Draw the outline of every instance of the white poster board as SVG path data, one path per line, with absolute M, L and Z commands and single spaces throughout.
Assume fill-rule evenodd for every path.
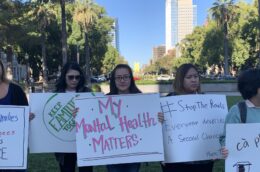
M 1 125 L 0 132 L 0 169 L 26 169 L 27 167 L 27 159 L 28 139 L 28 134 L 29 112 L 29 107 L 27 106 L 8 106 L 0 105 L 0 127 Z
M 75 107 L 74 104 L 74 98 L 82 96 L 87 97 L 102 96 L 102 93 L 39 93 L 31 93 L 29 98 L 30 104 L 31 112 L 35 113 L 35 118 L 30 122 L 29 141 L 30 153 L 58 152 L 76 152 L 76 145 L 75 122 L 72 112 Z
M 81 98 L 75 100 L 76 107 L 79 107 L 79 112 L 76 118 L 77 138 L 77 154 L 78 166 L 87 166 L 98 165 L 115 164 L 124 163 L 139 162 L 164 161 L 162 133 L 162 127 L 158 120 L 158 112 L 160 112 L 159 95 L 157 94 L 136 94 L 134 95 L 128 95 L 106 96 L 97 98 L 79 99 Z M 90 106 L 85 106 L 87 104 Z
M 260 157 L 260 123 L 251 123 L 249 124 L 227 124 L 226 129 L 226 148 L 228 149 L 229 153 L 229 154 L 225 162 L 225 171 L 228 172 L 237 172 L 239 168 L 241 169 L 245 168 L 245 172 L 259 172 L 260 170 L 260 165 L 259 161 Z
M 163 126 L 164 147 L 165 153 L 165 162 L 184 162 L 202 160 L 209 160 L 219 158 L 221 157 L 220 152 L 219 136 L 223 133 L 225 117 L 228 111 L 227 109 L 226 96 L 222 95 L 186 95 L 182 96 L 175 96 L 165 97 L 161 98 L 161 108 L 166 120 Z

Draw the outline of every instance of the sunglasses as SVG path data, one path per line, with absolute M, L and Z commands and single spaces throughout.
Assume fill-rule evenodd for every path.
M 67 78 L 70 80 L 79 80 L 80 79 L 80 75 L 67 75 Z

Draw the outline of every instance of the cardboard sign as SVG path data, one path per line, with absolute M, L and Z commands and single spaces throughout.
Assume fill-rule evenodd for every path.
M 219 136 L 223 133 L 225 117 L 228 111 L 227 108 L 226 97 L 223 95 L 186 95 L 182 96 L 177 96 L 165 97 L 161 98 L 161 108 L 166 120 L 163 126 L 164 147 L 165 153 L 165 162 L 183 162 L 203 160 L 209 160 L 219 158 L 221 157 L 220 152 Z
M 225 171 L 230 172 L 236 172 L 240 170 L 244 170 L 246 172 L 256 172 L 260 171 L 260 166 L 259 162 L 260 156 L 260 124 L 258 123 L 251 123 L 249 124 L 227 124 L 226 129 L 226 148 L 228 149 L 229 153 L 229 154 L 225 162 Z
M 28 134 L 29 112 L 29 107 L 27 106 L 8 106 L 0 105 L 0 127 L 1 125 L 0 132 L 0 169 L 26 169 L 27 167 L 27 159 L 28 139 Z
M 75 107 L 74 104 L 74 98 L 82 96 L 85 97 L 91 97 L 104 95 L 101 93 L 46 93 L 31 93 L 30 96 L 30 102 L 31 112 L 35 113 L 35 117 L 30 123 L 30 130 L 29 145 L 31 154 L 32 153 L 57 152 L 76 152 L 76 146 L 75 121 L 72 113 Z
M 112 164 L 140 162 L 163 161 L 164 157 L 163 152 L 162 130 L 161 125 L 158 121 L 158 112 L 160 112 L 159 98 L 159 94 L 135 94 L 133 95 L 126 95 L 108 96 L 96 98 L 76 99 L 75 102 L 76 106 L 80 109 L 76 118 L 77 138 L 77 154 L 78 166 L 86 166 Z

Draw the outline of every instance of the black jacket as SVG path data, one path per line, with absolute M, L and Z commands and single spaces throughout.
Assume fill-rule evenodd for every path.
M 13 83 L 10 83 L 9 86 L 9 90 L 11 93 L 11 105 L 17 105 L 26 106 L 28 105 L 28 101 L 26 95 L 20 86 L 17 85 Z

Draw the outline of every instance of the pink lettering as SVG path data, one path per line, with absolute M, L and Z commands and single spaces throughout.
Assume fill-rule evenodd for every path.
M 105 119 L 105 121 L 104 122 L 100 122 L 98 118 L 94 119 L 91 124 L 87 123 L 85 123 L 85 119 L 83 117 L 80 122 L 81 123 L 77 123 L 76 121 L 76 132 L 77 134 L 82 127 L 83 129 L 83 135 L 85 140 L 87 138 L 87 134 L 90 133 L 94 132 L 95 134 L 96 132 L 99 133 L 107 130 L 111 130 L 110 131 L 114 129 L 115 127 L 112 126 L 110 122 L 109 118 L 106 114 Z
M 99 151 L 103 152 L 101 153 L 103 154 L 108 151 L 111 151 L 119 149 L 129 149 L 135 146 L 139 143 L 138 136 L 135 134 L 131 134 L 133 135 L 127 135 L 123 137 L 114 137 L 104 138 L 104 137 L 102 134 L 97 140 L 96 138 L 92 138 L 92 140 L 93 148 L 95 152 Z
M 119 99 L 118 103 L 113 101 L 111 96 L 108 96 L 107 101 L 105 104 L 100 100 L 98 100 L 99 106 L 99 111 L 102 115 L 103 111 L 103 108 L 107 110 L 109 110 L 109 106 L 110 108 L 111 114 L 115 116 L 115 117 L 119 117 L 121 114 L 121 109 L 122 101 L 123 100 Z M 117 112 L 115 112 L 115 107 L 117 110 Z
M 79 125 L 76 121 L 76 133 L 78 133 L 81 127 L 83 127 L 83 131 L 84 139 L 86 139 L 87 135 L 87 130 L 85 122 L 85 120 L 83 117 L 80 122 L 80 123 Z
M 149 113 L 147 112 L 148 113 L 138 114 L 138 115 L 137 119 L 128 119 L 127 116 L 119 117 L 119 123 L 122 132 L 126 131 L 129 134 L 131 129 L 135 129 L 144 127 L 145 128 L 149 128 L 149 127 L 157 125 L 157 120 L 156 122 L 155 118 L 150 117 Z

